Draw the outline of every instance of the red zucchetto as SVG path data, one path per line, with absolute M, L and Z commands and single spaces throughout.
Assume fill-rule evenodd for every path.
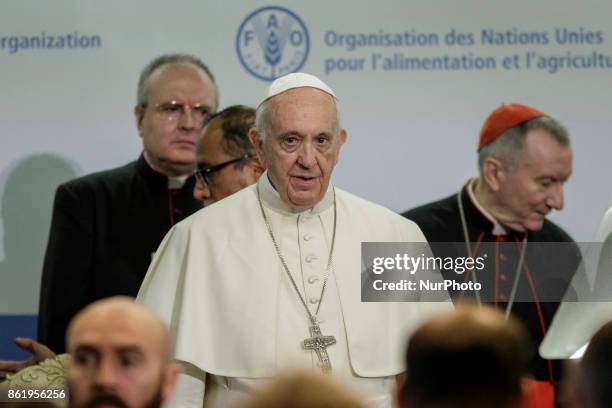
M 546 114 L 534 108 L 520 104 L 504 104 L 492 112 L 486 120 L 481 130 L 478 151 L 488 144 L 492 142 L 507 130 L 515 126 L 532 119 L 546 115 Z

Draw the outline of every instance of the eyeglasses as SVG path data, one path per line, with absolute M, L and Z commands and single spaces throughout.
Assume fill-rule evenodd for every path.
M 195 174 L 199 181 L 204 184 L 208 184 L 210 182 L 206 179 L 209 178 L 211 174 L 218 172 L 224 168 L 228 166 L 239 162 L 248 160 L 255 156 L 253 153 L 247 153 L 243 155 L 243 156 L 211 166 L 205 167 L 200 167 L 198 164 L 198 168 Z
M 207 106 L 198 104 L 194 105 L 190 105 L 179 103 L 173 99 L 172 101 L 164 103 L 160 103 L 153 106 L 154 111 L 161 116 L 165 120 L 171 122 L 176 122 L 181 116 L 185 115 L 189 112 L 197 123 L 201 126 L 206 119 L 211 113 L 211 108 Z M 141 107 L 146 108 L 148 104 L 145 104 Z

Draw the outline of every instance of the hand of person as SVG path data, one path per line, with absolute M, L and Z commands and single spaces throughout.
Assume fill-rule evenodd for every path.
M 25 368 L 39 363 L 49 358 L 53 358 L 57 355 L 46 346 L 34 340 L 27 338 L 18 337 L 15 340 L 16 345 L 32 354 L 32 356 L 28 359 L 19 361 L 11 360 L 0 360 L 0 380 L 5 378 L 6 374 L 17 372 Z

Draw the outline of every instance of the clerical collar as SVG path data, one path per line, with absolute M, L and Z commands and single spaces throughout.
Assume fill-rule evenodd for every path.
M 189 176 L 187 175 L 181 175 L 183 176 L 172 177 L 168 177 L 168 189 L 181 189 Z
M 487 219 L 493 224 L 492 234 L 496 236 L 499 235 L 507 235 L 507 231 L 485 208 L 481 206 L 474 194 L 473 190 L 475 179 L 471 178 L 467 183 L 466 189 L 471 202 L 478 211 Z
M 326 192 L 322 200 L 318 202 L 315 206 L 310 209 L 303 210 L 293 209 L 281 199 L 280 195 L 276 190 L 269 180 L 267 170 L 259 178 L 258 184 L 260 188 L 262 201 L 268 206 L 274 209 L 287 214 L 296 214 L 308 212 L 312 214 L 317 214 L 326 210 L 332 206 L 334 199 L 333 188 L 330 182 Z
M 153 185 L 159 188 L 176 189 L 182 189 L 185 185 L 190 176 L 191 175 L 184 175 L 176 177 L 168 177 L 165 175 L 154 170 L 146 160 L 143 153 L 141 153 L 136 165 L 139 172 L 149 182 L 153 183 Z

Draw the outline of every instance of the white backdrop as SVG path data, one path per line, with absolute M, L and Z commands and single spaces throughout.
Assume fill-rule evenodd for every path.
M 574 173 L 566 188 L 566 209 L 550 216 L 578 240 L 590 240 L 612 194 L 610 152 L 612 69 L 612 4 L 607 1 L 516 1 L 440 0 L 427 2 L 383 0 L 375 1 L 287 1 L 274 4 L 293 12 L 309 33 L 308 53 L 300 69 L 320 76 L 334 88 L 342 102 L 343 124 L 350 132 L 333 179 L 340 187 L 399 211 L 454 193 L 467 178 L 476 173 L 476 147 L 479 129 L 488 113 L 503 102 L 520 102 L 532 105 L 560 119 L 571 131 L 575 155 Z M 266 63 L 257 42 L 237 41 L 238 30 L 249 14 L 271 3 L 260 1 L 213 2 L 201 0 L 155 1 L 82 0 L 43 2 L 32 0 L 5 0 L 0 3 L 0 190 L 1 194 L 0 253 L 0 314 L 36 314 L 40 273 L 49 224 L 53 192 L 58 183 L 83 174 L 124 164 L 138 157 L 140 146 L 132 114 L 139 71 L 151 58 L 165 52 L 187 52 L 201 57 L 214 72 L 221 92 L 221 107 L 238 103 L 255 105 L 268 82 L 252 75 L 240 61 L 239 53 L 253 65 Z M 397 54 L 427 64 L 425 58 L 457 57 L 494 59 L 494 69 L 385 69 L 384 60 Z M 421 32 L 431 41 L 424 45 L 359 43 L 361 33 L 394 39 L 396 32 L 405 39 Z M 306 45 L 286 42 L 277 69 L 288 69 L 299 64 Z M 575 64 L 583 64 L 581 57 L 601 53 L 604 67 L 562 67 L 555 71 L 552 64 L 570 53 Z M 559 44 L 555 31 L 567 29 L 581 34 L 577 44 Z M 463 33 L 470 45 L 448 45 L 448 32 Z M 329 71 L 341 59 L 350 66 L 363 59 L 359 70 Z M 256 14 L 266 24 L 273 13 L 281 22 L 286 14 L 277 10 Z M 497 44 L 483 43 L 483 30 L 496 32 Z M 306 33 L 294 17 L 291 30 L 297 31 L 295 43 Z M 30 38 L 44 36 L 45 47 Z M 252 18 L 244 23 L 247 29 L 254 27 Z M 530 67 L 525 59 L 528 52 L 532 56 Z

